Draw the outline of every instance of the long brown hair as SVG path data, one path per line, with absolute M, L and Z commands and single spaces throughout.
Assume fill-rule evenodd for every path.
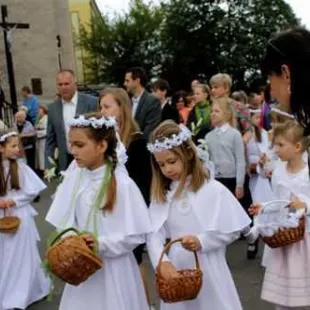
M 184 189 L 187 177 L 191 175 L 189 187 L 193 192 L 197 192 L 209 177 L 207 172 L 205 171 L 196 151 L 195 145 L 191 139 L 183 142 L 180 146 L 170 149 L 170 151 L 180 158 L 183 163 L 184 170 L 180 180 L 180 184 L 175 193 L 175 197 L 179 197 Z M 152 180 L 151 191 L 152 199 L 161 202 L 166 202 L 166 193 L 172 180 L 165 177 L 153 155 L 151 160 L 152 164 Z M 158 126 L 151 135 L 150 139 L 150 143 L 155 143 L 155 141 L 162 141 L 167 137 L 169 138 L 180 133 L 180 128 L 177 124 L 170 120 L 167 120 Z
M 254 128 L 254 132 L 256 141 L 260 143 L 262 142 L 262 128 L 260 126 L 256 126 L 251 120 L 252 125 Z M 251 111 L 250 109 L 251 118 L 256 114 L 262 112 L 251 112 Z M 255 109 L 252 110 L 255 111 Z
M 103 90 L 99 98 L 99 105 L 102 98 L 108 94 L 112 95 L 115 100 L 118 104 L 120 108 L 119 133 L 121 140 L 127 148 L 133 139 L 135 133 L 140 131 L 139 127 L 133 118 L 131 112 L 131 104 L 130 99 L 127 93 L 124 89 L 120 88 L 115 88 L 111 87 Z
M 1 152 L 0 154 L 0 196 L 4 196 L 7 194 L 8 186 L 8 181 L 10 181 L 10 185 L 11 189 L 20 190 L 19 177 L 18 165 L 17 161 L 13 159 L 9 159 L 9 169 L 7 177 L 5 174 L 5 170 L 3 164 L 3 156 Z M 12 138 L 17 136 L 12 136 L 7 138 L 4 142 L 0 142 L 0 146 L 5 149 L 5 146 Z M 1 136 L 8 133 L 9 132 L 2 132 L 0 135 Z
M 117 164 L 117 155 L 116 151 L 117 145 L 117 140 L 116 133 L 114 128 L 106 128 L 104 125 L 102 128 L 98 128 L 88 127 L 84 128 L 88 137 L 96 142 L 106 141 L 108 145 L 104 155 L 107 159 L 111 160 L 112 166 L 111 176 L 111 180 L 106 193 L 106 201 L 103 207 L 103 211 L 113 211 L 113 207 L 115 203 L 116 199 L 116 195 L 117 185 L 115 175 L 115 171 Z M 84 115 L 86 119 L 93 117 L 99 119 L 103 116 L 99 113 L 89 113 Z

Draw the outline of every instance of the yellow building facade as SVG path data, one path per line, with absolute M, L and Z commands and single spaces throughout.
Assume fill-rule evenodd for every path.
M 79 46 L 78 42 L 81 32 L 81 27 L 89 27 L 91 24 L 93 19 L 101 16 L 99 8 L 95 0 L 69 0 L 70 14 L 71 16 L 72 32 L 74 44 L 74 49 L 76 68 L 76 73 L 78 82 L 81 83 L 85 82 L 85 78 L 87 73 L 87 68 L 85 62 L 87 55 L 85 51 Z

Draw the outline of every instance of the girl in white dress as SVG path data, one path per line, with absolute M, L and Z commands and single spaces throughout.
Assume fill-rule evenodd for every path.
M 144 200 L 138 188 L 125 171 L 117 166 L 117 156 L 116 152 L 117 142 L 115 129 L 116 123 L 115 119 L 111 117 L 103 117 L 99 114 L 87 115 L 69 121 L 71 150 L 77 165 L 74 169 L 68 170 L 62 183 L 57 190 L 53 203 L 47 215 L 46 219 L 59 230 L 73 226 L 82 231 L 88 231 L 91 235 L 85 234 L 84 238 L 91 248 L 98 244 L 99 254 L 103 260 L 104 267 L 78 286 L 66 285 L 61 299 L 59 310 L 119 310 L 147 310 L 148 306 L 138 267 L 132 252 L 136 246 L 145 242 L 146 236 L 151 230 L 151 225 Z
M 203 273 L 203 285 L 198 297 L 194 300 L 169 304 L 161 303 L 161 310 L 204 310 L 208 308 L 214 310 L 238 310 L 242 309 L 235 286 L 225 259 L 226 246 L 239 238 L 240 231 L 249 224 L 250 220 L 240 204 L 228 189 L 215 180 L 209 179 L 198 157 L 188 129 L 182 125 L 178 126 L 173 121 L 165 121 L 153 133 L 148 147 L 152 154 L 153 177 L 152 182 L 152 202 L 149 210 L 154 232 L 148 235 L 147 241 L 148 251 L 154 268 L 156 268 L 165 243 L 166 238 L 182 238 L 181 244 L 174 245 L 159 267 L 162 276 L 167 279 L 178 276 L 176 269 L 192 268 L 195 263 L 192 251 L 197 251 Z
M 20 218 L 21 223 L 17 232 L 13 234 L 9 233 L 0 233 L 0 310 L 25 309 L 31 304 L 47 296 L 49 292 L 49 281 L 41 268 L 41 261 L 37 247 L 37 242 L 39 238 L 34 219 L 36 212 L 30 204 L 39 193 L 47 187 L 45 185 L 28 166 L 16 160 L 19 154 L 19 147 L 20 141 L 16 132 L 10 132 L 0 136 L 0 218 L 2 218 L 9 207 L 12 214 Z
M 273 196 L 269 179 L 266 177 L 263 169 L 259 169 L 260 167 L 260 159 L 268 153 L 269 144 L 268 133 L 264 129 L 260 128 L 261 110 L 250 110 L 252 123 L 254 127 L 254 133 L 251 138 L 247 144 L 247 152 L 248 162 L 250 166 L 250 176 L 249 187 L 251 192 L 252 200 L 255 202 L 264 202 L 272 200 Z M 252 171 L 251 167 L 256 167 L 256 171 Z
M 292 201 L 289 207 L 298 209 L 303 207 L 306 211 L 306 230 L 304 239 L 296 243 L 282 247 L 269 250 L 264 282 L 262 290 L 262 299 L 278 305 L 275 309 L 282 310 L 298 307 L 310 306 L 310 233 L 310 190 L 309 169 L 303 158 L 303 153 L 308 145 L 307 138 L 303 136 L 304 131 L 296 121 L 289 121 L 285 123 L 277 125 L 274 130 L 275 148 L 282 162 L 278 163 L 272 175 L 272 187 L 275 195 L 275 199 Z M 257 213 L 261 206 L 255 204 L 251 209 L 251 213 Z

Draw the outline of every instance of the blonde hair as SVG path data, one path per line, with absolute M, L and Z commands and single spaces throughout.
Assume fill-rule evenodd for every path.
M 180 181 L 180 183 L 177 189 L 174 197 L 178 198 L 184 189 L 187 177 L 191 175 L 189 187 L 193 192 L 197 192 L 201 187 L 205 181 L 209 179 L 208 173 L 204 169 L 202 163 L 198 157 L 195 145 L 191 139 L 183 142 L 180 146 L 170 149 L 172 153 L 181 159 L 184 169 Z M 152 176 L 151 195 L 153 199 L 159 202 L 166 202 L 166 193 L 172 180 L 165 177 L 153 155 L 152 156 Z M 179 134 L 180 130 L 179 126 L 171 120 L 167 120 L 158 126 L 151 135 L 150 140 L 151 143 L 155 143 L 156 140 L 162 141 L 167 137 L 169 138 L 175 135 Z
M 219 73 L 217 74 L 212 76 L 210 80 L 210 85 L 212 86 L 214 84 L 221 84 L 227 87 L 229 93 L 232 87 L 232 79 L 228 74 L 224 73 Z
M 138 125 L 135 121 L 132 116 L 131 109 L 131 104 L 130 99 L 127 93 L 124 89 L 120 88 L 111 88 L 113 87 L 104 89 L 100 95 L 99 104 L 102 98 L 109 94 L 113 96 L 120 108 L 119 133 L 121 140 L 127 148 L 133 139 L 134 133 L 139 132 L 140 130 Z
M 224 113 L 225 121 L 230 124 L 230 126 L 236 128 L 236 119 L 234 111 L 232 104 L 232 100 L 229 98 L 223 97 L 219 97 L 221 98 L 216 98 L 212 100 L 212 105 L 213 107 L 216 103 L 218 105 L 220 110 Z
M 294 120 L 289 120 L 287 121 L 282 123 L 278 123 L 275 127 L 273 131 L 273 144 L 278 136 L 281 136 L 293 143 L 301 143 L 302 145 L 302 152 L 304 152 L 309 146 L 310 139 L 309 136 L 305 136 L 305 129 Z
M 206 99 L 209 99 L 211 94 L 210 89 L 210 87 L 206 84 L 199 84 L 195 85 L 193 89 L 196 90 L 194 89 L 199 88 L 203 91 L 201 92 L 208 94 L 208 98 Z

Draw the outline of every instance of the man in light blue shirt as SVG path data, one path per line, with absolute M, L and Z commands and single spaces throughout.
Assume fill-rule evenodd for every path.
M 21 90 L 21 92 L 23 99 L 23 106 L 24 104 L 27 108 L 27 120 L 29 120 L 34 126 L 35 124 L 38 116 L 39 104 L 38 99 L 32 94 L 30 89 L 28 86 L 24 86 Z

